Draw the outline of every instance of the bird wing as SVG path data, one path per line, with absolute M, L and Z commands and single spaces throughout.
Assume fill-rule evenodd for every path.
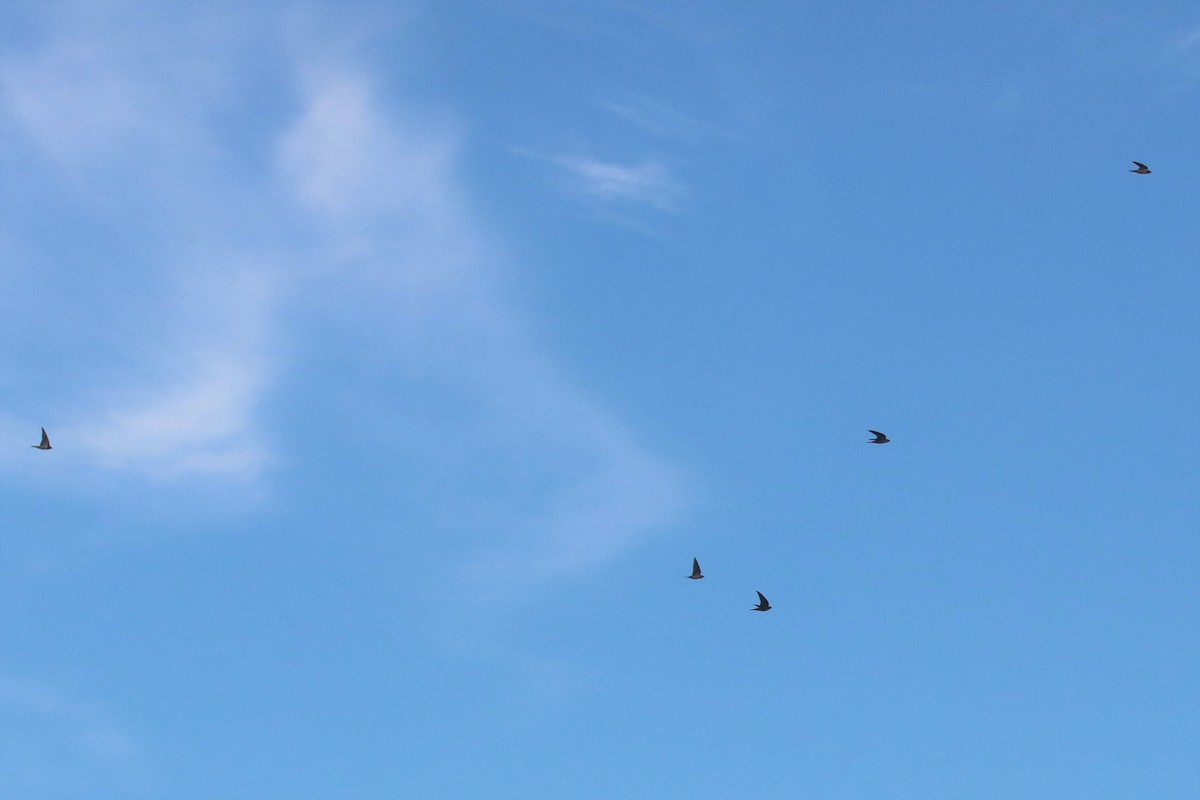
M 693 562 L 693 570 L 692 574 L 697 575 L 701 574 L 701 569 L 698 563 L 698 559 L 694 557 Z
M 766 606 L 770 604 L 765 597 L 760 591 L 755 591 L 760 600 L 760 605 Z
M 883 433 L 882 433 L 878 431 L 868 429 L 868 433 L 869 432 L 873 434 L 877 437 L 887 438 L 886 437 Z
M 1141 169 L 1149 169 L 1146 165 L 1136 161 L 1131 161 Z
M 49 445 L 49 438 L 43 426 L 41 429 L 41 445 Z

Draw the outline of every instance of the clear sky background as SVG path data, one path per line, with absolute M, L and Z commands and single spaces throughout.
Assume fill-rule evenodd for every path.
M 601 2 L 9 2 L 0 18 L 0 797 L 46 799 L 564 798 L 1179 799 L 1200 797 L 1200 30 L 1196 2 Z M 868 427 L 888 433 L 891 445 L 866 445 Z M 776 608 L 751 614 L 759 589 Z M 55 449 L 32 450 L 44 425 Z M 697 555 L 707 579 L 685 580 Z

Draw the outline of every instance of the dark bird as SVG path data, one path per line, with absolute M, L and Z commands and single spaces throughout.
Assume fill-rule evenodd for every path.
M 761 611 L 768 611 L 772 608 L 766 598 L 761 592 L 757 592 L 760 601 L 758 605 L 750 610 Z
M 868 443 L 882 444 L 890 442 L 887 436 L 880 432 L 868 429 L 869 432 L 875 435 L 875 438 L 871 440 L 867 440 Z
M 41 440 L 39 444 L 30 446 L 42 450 L 47 450 L 52 449 L 48 436 L 43 426 L 41 429 Z
M 1138 174 L 1151 174 L 1151 171 L 1146 165 L 1136 161 L 1131 161 L 1139 168 L 1134 170 L 1128 170 L 1131 172 Z
M 705 577 L 701 572 L 701 569 L 697 559 L 694 556 L 693 563 L 693 567 L 692 574 L 686 577 L 692 579 L 701 579 Z

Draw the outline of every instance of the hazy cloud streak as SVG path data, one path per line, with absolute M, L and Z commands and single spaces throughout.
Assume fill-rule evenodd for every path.
M 478 559 L 454 570 L 490 596 L 523 592 L 563 574 L 606 561 L 666 520 L 682 500 L 675 471 L 644 451 L 624 428 L 562 376 L 505 298 L 503 261 L 478 230 L 456 170 L 462 136 L 431 112 L 388 113 L 366 78 L 344 68 L 319 79 L 301 75 L 302 111 L 279 145 L 280 170 L 302 208 L 317 215 L 322 268 L 312 273 L 316 282 L 360 310 L 359 324 L 367 324 L 410 374 L 418 374 L 427 391 L 448 391 L 458 412 L 433 428 L 400 414 L 401 438 L 426 442 L 416 456 L 445 466 L 447 480 L 471 493 L 470 503 L 454 503 L 452 523 L 476 531 Z M 603 178 L 609 191 L 644 196 L 662 191 L 667 179 L 658 169 L 623 171 L 615 167 Z M 437 518 L 447 509 L 434 507 L 429 510 Z

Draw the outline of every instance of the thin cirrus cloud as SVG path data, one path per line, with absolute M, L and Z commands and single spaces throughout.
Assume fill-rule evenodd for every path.
M 300 210 L 312 215 L 319 263 L 312 273 L 318 294 L 362 310 L 357 324 L 368 326 L 371 340 L 387 350 L 405 373 L 419 375 L 418 389 L 441 394 L 456 411 L 433 420 L 404 412 L 412 401 L 397 403 L 389 432 L 423 471 L 441 474 L 453 501 L 429 508 L 430 516 L 479 537 L 475 556 L 451 570 L 482 599 L 523 594 L 571 572 L 608 561 L 677 514 L 683 500 L 679 472 L 647 451 L 619 421 L 567 379 L 529 331 L 529 324 L 504 300 L 504 261 L 479 231 L 457 175 L 457 152 L 463 137 L 436 114 L 390 114 L 365 74 L 345 68 L 302 76 L 302 114 L 280 140 L 278 166 Z
M 1194 48 L 1200 48 L 1200 27 L 1197 27 L 1188 33 L 1173 39 L 1167 46 L 1166 51 L 1169 54 L 1182 54 L 1192 50 Z
M 599 107 L 641 130 L 664 139 L 694 143 L 711 136 L 724 134 L 717 127 L 692 117 L 669 104 L 651 97 L 632 93 L 611 92 L 597 102 Z
M 154 99 L 144 95 L 148 81 L 129 74 L 117 64 L 111 51 L 95 43 L 83 44 L 64 37 L 38 52 L 30 54 L 8 53 L 0 77 L 5 115 L 36 143 L 37 148 L 60 162 L 77 163 L 108 156 L 140 135 L 145 135 L 153 124 L 149 111 Z
M 155 369 L 150 378 L 132 390 L 116 390 L 113 380 L 106 382 L 104 392 L 117 397 L 101 405 L 91 421 L 76 426 L 66 425 L 59 432 L 63 440 L 77 446 L 106 470 L 135 470 L 143 474 L 168 478 L 192 473 L 246 478 L 258 475 L 269 459 L 266 445 L 257 433 L 257 408 L 276 368 L 265 344 L 274 333 L 269 331 L 274 288 L 260 271 L 241 275 L 223 274 L 221 285 L 207 290 L 194 285 L 186 290 L 191 304 L 188 327 L 201 333 L 174 343 L 162 357 L 169 362 Z
M 197 48 L 190 25 L 158 14 L 141 21 L 136 36 L 96 19 L 82 63 L 69 29 L 5 61 L 4 113 L 42 163 L 89 222 L 113 225 L 132 238 L 145 265 L 131 287 L 102 312 L 86 297 L 55 297 L 65 317 L 79 317 L 77 342 L 59 340 L 64 373 L 82 356 L 90 365 L 69 396 L 56 401 L 55 454 L 73 452 L 100 474 L 122 472 L 155 479 L 200 475 L 237 479 L 237 486 L 294 457 L 287 429 L 263 424 L 279 402 L 306 392 L 295 380 L 314 379 L 346 409 L 389 408 L 371 427 L 381 442 L 395 442 L 399 453 L 389 474 L 397 486 L 413 482 L 413 474 L 441 474 L 448 489 L 421 499 L 427 517 L 462 527 L 476 556 L 447 569 L 469 575 L 498 563 L 511 569 L 491 582 L 493 593 L 516 593 L 613 558 L 676 515 L 683 497 L 678 470 L 650 452 L 598 401 L 569 380 L 504 291 L 507 260 L 477 213 L 458 171 L 466 135 L 446 114 L 385 94 L 352 45 L 366 27 L 307 12 L 282 21 L 274 9 L 237 28 L 260 33 L 212 53 L 202 87 L 192 94 L 171 91 L 179 65 Z M 591 193 L 607 200 L 671 207 L 679 191 L 663 166 L 654 162 L 629 165 L 576 157 L 559 162 Z M 237 111 L 255 105 L 247 93 L 263 80 L 277 80 L 272 92 L 289 100 L 255 122 L 262 148 L 247 153 Z M 349 348 L 337 355 L 338 376 L 316 376 L 305 362 L 308 344 Z M 136 209 L 114 221 L 107 197 L 91 188 L 114 175 Z M 287 69 L 255 60 L 266 30 L 286 31 L 277 46 Z M 92 325 L 106 328 L 106 352 L 88 353 Z M 30 399 L 14 416 L 33 421 L 45 412 Z M 386 360 L 391 382 L 379 380 L 373 365 Z M 347 337 L 330 346 L 322 324 Z M 107 106 L 96 118 L 86 112 L 89 102 Z M 422 404 L 438 407 L 434 420 L 418 411 Z M 19 282 L 38 290 L 38 276 L 29 274 Z
M 1200 77 L 1200 26 L 1184 34 L 1171 37 L 1161 49 L 1157 62 L 1160 66 L 1172 71 L 1183 84 L 1171 88 L 1177 89 L 1189 87 Z
M 10 48 L 0 71 L 0 104 L 12 146 L 23 149 L 23 178 L 38 187 L 42 202 L 66 209 L 52 224 L 54 239 L 89 257 L 61 263 L 43 256 L 47 221 L 13 213 L 4 240 L 13 250 L 34 256 L 11 267 L 12 284 L 37 293 L 56 313 L 50 349 L 37 365 L 17 359 L 13 371 L 70 390 L 55 397 L 32 397 L 24 409 L 6 414 L 28 428 L 49 422 L 59 450 L 73 453 L 73 467 L 85 474 L 127 473 L 153 478 L 200 474 L 244 478 L 258 473 L 267 457 L 253 430 L 253 410 L 269 381 L 266 341 L 270 326 L 270 276 L 257 254 L 230 229 L 241 187 L 236 180 L 215 181 L 217 140 L 203 125 L 203 114 L 215 96 L 210 68 L 181 85 L 177 80 L 195 43 L 148 22 L 163 39 L 84 17 L 74 25 L 59 18 L 58 35 L 27 49 Z M 44 327 L 43 305 L 15 304 L 30 332 Z M 153 43 L 176 38 L 177 58 L 164 58 Z M 190 252 L 181 242 L 204 243 Z M 73 240 L 62 231 L 78 231 Z
M 663 163 L 653 160 L 647 160 L 637 163 L 622 163 L 589 157 L 555 157 L 554 162 L 566 171 L 575 187 L 584 194 L 605 202 L 647 205 L 663 211 L 676 211 L 683 196 L 683 188 L 674 178 Z
M 125 796 L 143 796 L 149 775 L 143 748 L 100 704 L 85 702 L 41 681 L 25 680 L 0 673 L 0 708 L 9 724 L 0 729 L 0 770 L 9 789 L 33 796 L 53 796 L 67 790 L 80 796 L 96 792 Z

